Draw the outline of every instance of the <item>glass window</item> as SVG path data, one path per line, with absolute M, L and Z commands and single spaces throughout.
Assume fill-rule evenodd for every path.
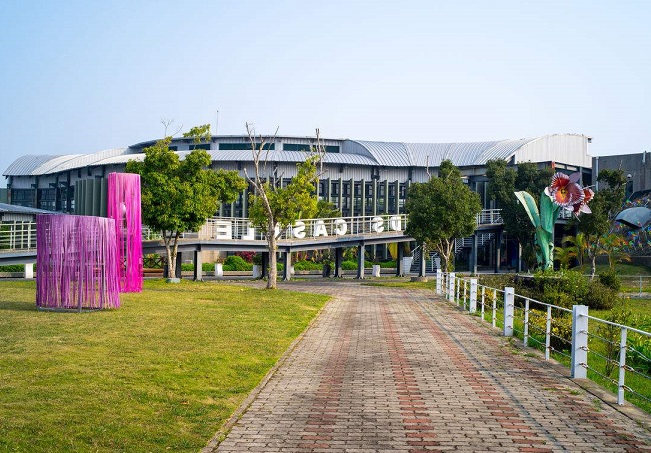
M 251 143 L 219 143 L 219 150 L 251 150 Z M 273 143 L 265 143 L 263 150 L 275 150 L 275 144 Z M 261 144 L 262 143 L 254 143 L 255 149 L 259 149 Z

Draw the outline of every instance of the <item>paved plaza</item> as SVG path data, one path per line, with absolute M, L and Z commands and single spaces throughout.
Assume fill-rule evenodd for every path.
M 561 373 L 534 354 L 515 348 L 486 323 L 461 312 L 431 291 L 366 285 L 358 281 L 291 282 L 281 285 L 284 289 L 329 293 L 333 298 L 263 386 L 220 445 L 215 438 L 204 452 L 413 452 L 436 451 L 485 452 L 610 452 L 651 451 L 651 434 L 636 420 L 611 407 L 569 379 L 569 372 Z

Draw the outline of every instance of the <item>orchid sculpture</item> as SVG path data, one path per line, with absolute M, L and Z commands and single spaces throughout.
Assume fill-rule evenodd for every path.
M 584 188 L 579 185 L 580 173 L 569 175 L 560 172 L 553 175 L 551 184 L 544 189 L 540 201 L 540 212 L 533 197 L 526 191 L 515 192 L 516 196 L 526 211 L 535 229 L 535 237 L 540 249 L 536 251 L 538 265 L 544 270 L 553 268 L 553 253 L 554 247 L 553 238 L 554 226 L 561 208 L 570 211 L 577 217 L 582 213 L 591 213 L 588 203 L 594 197 L 594 192 L 589 188 Z

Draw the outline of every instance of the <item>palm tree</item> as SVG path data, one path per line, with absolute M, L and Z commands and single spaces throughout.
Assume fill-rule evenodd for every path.
M 588 253 L 588 249 L 589 245 L 586 237 L 584 233 L 579 233 L 575 236 L 565 236 L 562 241 L 569 243 L 574 249 L 576 254 L 575 256 L 578 262 L 579 266 L 582 266 L 584 258 Z
M 554 258 L 559 262 L 560 269 L 564 270 L 568 269 L 570 263 L 572 259 L 577 256 L 576 247 L 570 246 L 555 246 Z

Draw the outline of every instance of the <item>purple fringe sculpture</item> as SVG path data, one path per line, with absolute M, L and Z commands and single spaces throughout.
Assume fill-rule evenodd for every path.
M 120 307 L 119 292 L 119 280 L 116 272 L 117 264 L 117 252 L 114 219 L 86 216 L 39 214 L 37 218 L 37 271 L 36 282 L 37 286 L 36 303 L 38 307 L 57 309 L 92 309 L 115 308 Z
M 120 283 L 121 292 L 141 292 L 143 284 L 143 266 L 142 241 L 140 174 L 109 173 L 108 178 L 108 190 L 107 211 L 108 217 L 115 220 L 118 259 L 117 267 Z

